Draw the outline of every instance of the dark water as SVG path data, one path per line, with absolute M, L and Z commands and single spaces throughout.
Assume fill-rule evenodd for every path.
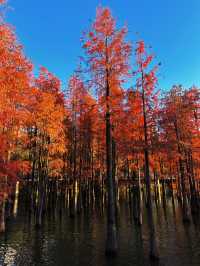
M 5 235 L 0 235 L 0 265 L 12 266 L 17 265 L 28 265 L 85 266 L 131 266 L 136 265 L 141 266 L 157 264 L 150 263 L 148 256 L 149 248 L 149 237 L 146 216 L 144 212 L 144 223 L 140 231 L 135 225 L 130 211 L 130 207 L 125 201 L 120 204 L 118 225 L 119 229 L 119 255 L 114 259 L 109 259 L 104 256 L 104 249 L 106 226 L 105 212 L 101 214 L 99 210 L 87 211 L 74 218 L 69 218 L 66 210 L 61 219 L 57 214 L 54 218 L 50 217 L 46 219 L 42 230 L 35 230 L 33 220 L 28 219 L 24 212 L 23 208 L 19 208 L 17 217 L 12 217 L 7 223 L 7 229 Z M 156 232 L 161 261 L 157 265 L 176 266 L 187 266 L 200 265 L 200 234 L 199 225 L 192 223 L 188 226 L 183 226 L 181 218 L 181 211 L 177 202 L 175 208 L 172 207 L 170 199 L 167 203 L 167 210 L 164 211 L 161 204 L 158 208 L 154 208 L 154 217 L 156 225 Z

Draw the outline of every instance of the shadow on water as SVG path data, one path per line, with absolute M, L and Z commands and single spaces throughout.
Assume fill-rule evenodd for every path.
M 171 198 L 165 202 L 164 210 L 162 201 L 158 206 L 154 206 L 154 216 L 156 228 L 156 234 L 161 258 L 159 262 L 149 262 L 149 236 L 147 220 L 147 215 L 145 207 L 143 213 L 143 226 L 135 225 L 132 215 L 131 205 L 124 201 L 120 201 L 118 213 L 118 229 L 119 253 L 117 257 L 113 258 L 106 258 L 104 252 L 106 225 L 106 221 L 105 212 L 99 211 L 100 208 L 98 204 L 94 206 L 93 210 L 83 210 L 78 214 L 73 217 L 69 217 L 67 210 L 63 209 L 62 215 L 51 215 L 47 216 L 41 229 L 36 229 L 34 225 L 34 221 L 33 217 L 30 218 L 24 210 L 23 206 L 19 206 L 18 215 L 8 221 L 5 234 L 0 236 L 0 265 L 5 266 L 38 266 L 42 265 L 57 266 L 131 266 L 135 265 L 140 266 L 191 266 L 200 265 L 200 248 L 199 219 L 195 218 L 195 221 L 189 225 L 183 225 L 181 215 L 181 211 L 180 207 L 176 201 L 172 204 Z

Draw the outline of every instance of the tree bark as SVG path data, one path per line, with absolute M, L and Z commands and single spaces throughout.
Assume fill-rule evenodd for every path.
M 155 227 L 153 219 L 152 207 L 151 190 L 151 181 L 149 167 L 149 158 L 148 139 L 148 130 L 146 114 L 145 92 L 144 89 L 144 75 L 142 70 L 142 98 L 143 108 L 144 128 L 144 132 L 145 144 L 144 151 L 145 171 L 146 188 L 147 200 L 147 211 L 149 227 L 150 235 L 150 258 L 154 260 L 158 259 L 159 257 L 158 252 L 156 239 L 155 234 Z
M 110 102 L 109 95 L 110 97 L 109 76 L 108 69 L 106 69 L 106 154 L 107 176 L 107 190 L 108 194 L 107 211 L 107 230 L 106 251 L 106 255 L 116 255 L 117 253 L 118 248 L 117 237 L 116 216 L 115 217 L 116 211 L 115 195 L 114 184 L 113 175 L 112 154 L 112 138 L 111 134 L 112 130 L 111 126 L 110 107 L 109 100 Z
M 6 232 L 5 231 L 5 200 L 4 198 L 1 205 L 0 216 L 0 233 Z

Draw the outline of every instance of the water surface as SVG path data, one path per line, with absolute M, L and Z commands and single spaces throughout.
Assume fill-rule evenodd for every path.
M 152 265 L 179 266 L 189 266 L 200 265 L 200 243 L 199 224 L 182 225 L 181 211 L 177 201 L 173 209 L 170 198 L 167 202 L 167 209 L 164 211 L 161 203 L 158 208 L 154 207 L 154 216 L 156 227 L 156 233 L 161 261 L 156 264 L 150 263 L 148 256 L 149 248 L 149 234 L 146 219 L 146 214 L 143 213 L 144 223 L 141 229 L 136 226 L 132 218 L 131 208 L 129 204 L 124 201 L 120 203 L 118 224 L 119 253 L 117 257 L 113 259 L 109 259 L 105 257 L 104 252 L 106 225 L 106 220 L 105 213 L 94 207 L 93 210 L 85 210 L 74 218 L 70 218 L 66 210 L 63 211 L 62 217 L 56 214 L 45 219 L 42 229 L 38 230 L 35 229 L 33 219 L 30 219 L 22 206 L 18 209 L 18 213 L 16 217 L 11 217 L 7 223 L 6 233 L 0 236 L 0 265 L 11 266 L 19 265 L 28 266 L 36 265 L 63 266 L 131 266 L 135 265 L 139 266 Z

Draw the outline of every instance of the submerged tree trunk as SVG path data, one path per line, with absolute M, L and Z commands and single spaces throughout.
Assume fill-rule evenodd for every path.
M 146 181 L 147 199 L 147 210 L 148 220 L 150 235 L 150 258 L 154 260 L 160 259 L 159 258 L 157 244 L 156 240 L 155 231 L 155 227 L 153 217 L 152 205 L 151 190 L 151 183 L 149 169 L 149 160 L 148 149 L 145 149 L 145 173 Z
M 183 162 L 181 158 L 179 160 L 180 173 L 181 179 L 182 198 L 182 202 L 183 218 L 183 222 L 188 222 L 186 223 L 190 222 L 189 214 L 188 203 L 186 191 L 185 185 L 184 170 Z
M 112 147 L 111 136 L 110 119 L 110 115 L 108 112 L 106 115 L 106 133 L 107 163 L 107 188 L 108 194 L 107 215 L 107 233 L 106 250 L 106 254 L 114 255 L 117 251 L 117 230 L 116 225 L 115 206 L 116 206 L 115 201 L 115 195 L 113 178 L 112 173 Z
M 158 252 L 156 239 L 155 234 L 155 227 L 153 217 L 152 208 L 151 189 L 151 180 L 149 168 L 149 157 L 148 138 L 148 130 L 146 112 L 146 104 L 145 99 L 144 84 L 144 79 L 143 70 L 142 72 L 142 98 L 143 108 L 144 128 L 144 135 L 145 143 L 144 152 L 145 172 L 146 190 L 147 198 L 146 196 L 147 204 L 147 211 L 149 227 L 150 235 L 150 258 L 154 260 L 159 258 Z
M 133 209 L 134 219 L 137 225 L 142 225 L 142 206 L 141 189 L 141 183 L 140 172 L 140 168 L 138 171 L 138 178 L 136 187 L 133 186 Z
M 192 214 L 198 214 L 199 212 L 199 201 L 198 203 L 197 193 L 195 185 L 195 181 L 193 167 L 193 163 L 192 152 L 190 149 L 187 153 L 186 151 L 186 158 L 187 156 L 186 163 L 187 169 L 189 182 L 190 188 L 191 204 L 191 208 Z
M 41 227 L 42 225 L 42 219 L 44 207 L 45 196 L 46 192 L 45 194 L 46 186 L 45 178 L 43 175 L 43 180 L 42 180 L 40 185 L 39 183 L 39 200 L 36 212 L 36 220 L 35 224 L 37 228 Z
M 0 233 L 3 232 L 1 233 L 5 232 L 5 200 L 4 198 L 1 204 L 0 215 Z
M 109 100 L 110 92 L 108 74 L 108 70 L 107 70 L 106 91 L 106 154 L 107 176 L 107 191 L 108 195 L 107 210 L 107 229 L 106 250 L 106 254 L 109 255 L 116 255 L 118 247 L 117 240 L 117 236 L 116 217 L 116 210 L 115 193 L 113 176 L 112 155 L 112 141 L 111 130 L 112 132 L 111 126 L 110 109 Z
M 181 189 L 182 199 L 182 204 L 183 218 L 183 222 L 190 222 L 189 213 L 188 202 L 187 197 L 187 193 L 185 183 L 185 170 L 184 163 L 182 157 L 182 150 L 180 142 L 181 142 L 181 138 L 178 126 L 178 123 L 176 118 L 175 116 L 174 123 L 174 127 L 176 135 L 177 145 L 177 147 L 179 155 L 179 162 L 180 180 Z

